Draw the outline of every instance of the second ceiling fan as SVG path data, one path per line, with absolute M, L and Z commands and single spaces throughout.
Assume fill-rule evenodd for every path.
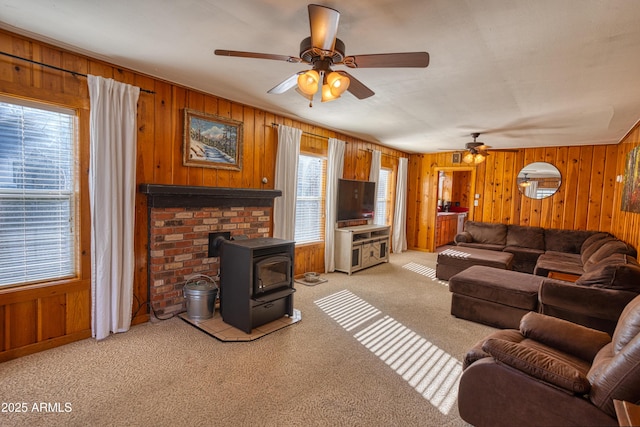
M 462 161 L 469 164 L 478 164 L 484 162 L 487 156 L 489 156 L 489 151 L 488 151 L 491 147 L 482 142 L 476 140 L 480 135 L 480 133 L 476 132 L 471 134 L 473 141 L 465 144 L 465 148 L 466 152 L 462 156 Z M 513 152 L 517 152 L 520 150 L 514 149 L 500 149 L 499 151 Z
M 310 4 L 308 8 L 310 27 L 310 36 L 303 39 L 300 44 L 299 57 L 271 54 L 216 49 L 214 54 L 222 56 L 278 60 L 293 63 L 305 63 L 311 65 L 312 69 L 295 73 L 268 91 L 272 94 L 281 94 L 297 86 L 297 91 L 312 102 L 315 93 L 319 93 L 323 102 L 338 99 L 343 92 L 348 91 L 360 100 L 373 96 L 374 92 L 346 71 L 333 71 L 332 67 L 342 65 L 351 68 L 387 68 L 402 67 L 423 68 L 429 66 L 429 54 L 425 52 L 415 52 L 372 54 L 346 56 L 345 45 L 337 36 L 340 13 L 336 10 L 325 6 Z

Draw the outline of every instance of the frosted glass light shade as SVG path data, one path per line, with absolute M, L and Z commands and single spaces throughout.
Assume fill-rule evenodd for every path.
M 322 102 L 326 102 L 334 100 L 339 98 L 340 96 L 339 94 L 337 95 L 334 94 L 329 84 L 324 84 L 322 87 L 322 96 L 321 100 Z
M 474 162 L 474 156 L 472 153 L 468 152 L 466 153 L 465 153 L 462 159 L 464 163 L 470 164 Z
M 348 77 L 344 76 L 337 72 L 330 72 L 327 77 L 326 82 L 329 86 L 332 94 L 337 97 L 338 97 L 348 89 L 350 82 Z
M 320 78 L 319 73 L 314 70 L 310 70 L 303 73 L 298 76 L 298 87 L 302 93 L 308 95 L 312 95 L 316 93 L 318 89 Z

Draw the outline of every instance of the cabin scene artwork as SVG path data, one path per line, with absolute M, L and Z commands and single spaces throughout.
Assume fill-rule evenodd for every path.
M 624 185 L 622 193 L 622 203 L 621 210 L 636 213 L 640 213 L 640 158 L 639 147 L 636 147 L 630 151 L 627 157 L 627 161 L 624 180 Z
M 195 111 L 185 108 L 184 119 L 184 166 L 193 166 L 237 170 L 241 170 L 243 130 L 243 122 Z

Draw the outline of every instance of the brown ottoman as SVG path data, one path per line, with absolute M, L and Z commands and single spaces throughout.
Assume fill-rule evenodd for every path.
M 443 280 L 448 280 L 456 274 L 474 265 L 479 265 L 509 270 L 511 269 L 513 257 L 513 253 L 492 250 L 451 246 L 438 254 L 436 268 L 436 278 Z
M 451 314 L 457 317 L 500 328 L 509 329 L 518 329 L 522 316 L 530 311 L 537 311 L 538 305 L 538 292 L 544 277 L 530 274 L 484 266 L 473 266 L 451 277 L 449 284 L 449 289 L 452 293 Z

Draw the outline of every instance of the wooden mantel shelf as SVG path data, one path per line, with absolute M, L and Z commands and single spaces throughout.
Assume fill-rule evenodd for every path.
M 194 186 L 151 184 L 141 184 L 138 190 L 148 196 L 148 206 L 156 208 L 183 207 L 232 207 L 255 206 L 272 206 L 274 198 L 282 195 L 281 190 L 261 189 Z

